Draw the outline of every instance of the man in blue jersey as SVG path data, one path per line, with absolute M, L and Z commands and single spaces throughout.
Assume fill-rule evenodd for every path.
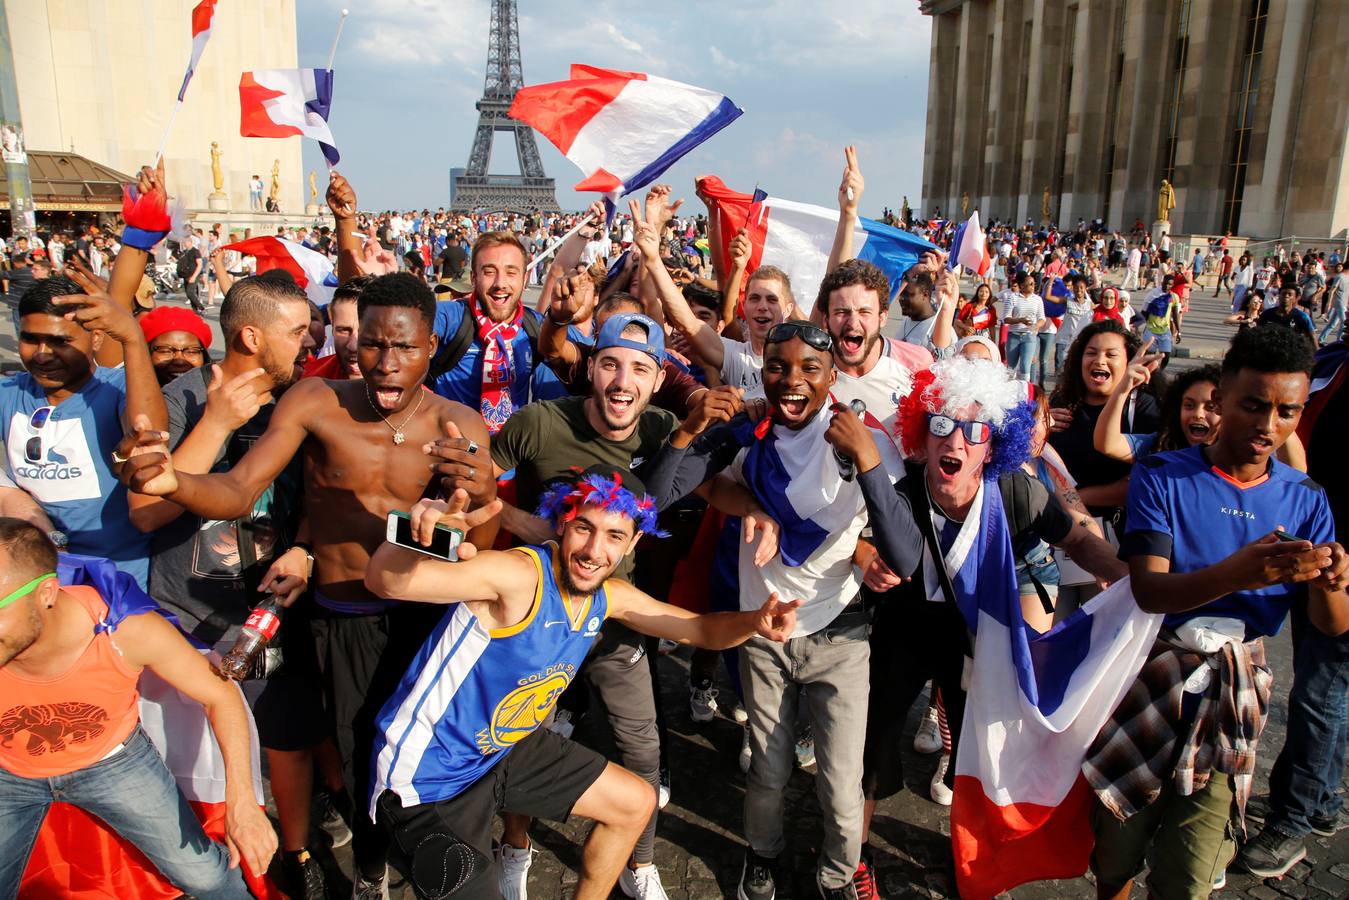
M 1305 475 L 1274 460 L 1275 453 L 1295 429 L 1307 400 L 1313 358 L 1310 344 L 1287 328 L 1263 326 L 1239 332 L 1224 360 L 1221 382 L 1213 397 L 1224 417 L 1214 444 L 1153 455 L 1136 466 L 1129 485 L 1127 529 L 1120 551 L 1129 564 L 1134 595 L 1142 610 L 1165 614 L 1162 632 L 1138 678 L 1094 743 L 1082 769 L 1101 802 L 1092 813 L 1097 846 L 1091 859 L 1100 897 L 1127 898 L 1134 876 L 1149 862 L 1149 891 L 1159 898 L 1208 896 L 1236 851 L 1233 834 L 1241 834 L 1272 682 L 1261 637 L 1276 634 L 1293 603 L 1304 604 L 1311 624 L 1329 635 L 1349 631 L 1349 559 L 1336 539 L 1325 491 Z
M 501 810 L 560 820 L 574 812 L 597 822 L 584 848 L 576 898 L 607 898 L 655 807 L 655 792 L 645 780 L 542 727 L 608 618 L 613 617 L 646 634 L 713 649 L 733 647 L 756 634 L 781 643 L 794 631 L 797 602 L 781 603 L 775 593 L 756 611 L 699 615 L 654 600 L 625 582 L 607 579 L 644 533 L 656 533 L 656 508 L 638 480 L 624 469 L 601 465 L 551 487 L 540 500 L 539 514 L 555 523 L 558 541 L 496 553 L 460 544 L 458 562 L 444 562 L 386 542 L 372 557 L 365 584 L 384 598 L 454 604 L 419 652 L 399 686 L 379 714 L 370 811 L 389 831 L 419 897 L 496 897 L 498 884 L 490 854 L 492 817 Z M 421 501 L 412 512 L 413 535 L 427 545 L 439 522 L 465 533 L 497 512 L 500 500 L 466 514 L 467 495 L 458 490 L 450 501 Z

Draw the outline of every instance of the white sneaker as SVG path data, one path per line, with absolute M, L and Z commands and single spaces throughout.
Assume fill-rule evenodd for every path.
M 661 638 L 658 642 L 658 655 L 663 656 L 668 655 L 678 649 L 679 645 L 677 642 L 666 638 Z
M 950 753 L 942 753 L 930 784 L 930 794 L 934 802 L 943 806 L 950 806 L 953 799 L 953 791 L 943 782 L 950 763 Z
M 569 710 L 561 709 L 557 709 L 554 714 L 553 722 L 548 726 L 550 730 L 564 738 L 568 739 L 572 736 L 575 726 L 572 720 L 572 715 Z
M 368 880 L 358 869 L 353 880 L 352 900 L 389 900 L 388 880 L 387 873 L 385 877 L 377 881 Z
M 532 846 L 525 849 L 519 849 L 506 844 L 499 844 L 495 850 L 500 869 L 498 885 L 503 900 L 527 900 L 527 878 L 533 857 L 538 851 Z
M 712 721 L 718 708 L 716 700 L 718 693 L 716 688 L 701 688 L 691 687 L 690 707 L 692 720 L 697 723 L 704 723 Z
M 751 758 L 752 754 L 748 729 L 745 727 L 743 741 L 739 756 L 739 765 L 742 773 L 748 774 L 751 764 Z
M 736 724 L 745 725 L 748 720 L 748 715 L 747 711 L 742 704 L 736 702 L 731 711 L 731 717 Z
M 668 900 L 657 869 L 653 863 L 633 869 L 625 866 L 620 875 L 618 884 L 624 895 L 639 900 Z
M 660 768 L 658 778 L 658 809 L 664 809 L 667 805 L 670 799 L 671 793 L 671 774 L 669 768 Z
M 935 706 L 929 706 L 926 711 L 914 738 L 914 750 L 919 753 L 928 754 L 939 752 L 943 746 L 940 734 L 937 712 Z

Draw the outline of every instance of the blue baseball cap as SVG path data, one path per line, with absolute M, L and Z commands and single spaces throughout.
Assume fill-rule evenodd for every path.
M 641 313 L 618 313 L 607 319 L 598 332 L 595 343 L 595 353 L 614 347 L 624 347 L 649 354 L 658 364 L 663 364 L 665 359 L 663 329 L 653 320 Z M 629 327 L 634 325 L 643 328 L 646 332 L 645 341 L 622 337 L 623 332 Z

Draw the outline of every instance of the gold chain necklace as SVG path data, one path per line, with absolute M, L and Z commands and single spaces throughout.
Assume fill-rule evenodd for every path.
M 418 398 L 411 411 L 400 426 L 396 426 L 379 411 L 367 382 L 365 388 L 368 402 L 373 410 L 383 423 L 393 431 L 392 442 L 396 445 L 402 445 L 406 440 L 403 430 L 416 414 L 424 398 L 425 392 L 424 388 L 418 388 Z

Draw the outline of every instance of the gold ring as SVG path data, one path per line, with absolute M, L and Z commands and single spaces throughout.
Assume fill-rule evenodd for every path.
M 129 461 L 129 457 L 121 457 L 115 449 L 111 454 L 111 458 L 114 464 L 123 464 Z

